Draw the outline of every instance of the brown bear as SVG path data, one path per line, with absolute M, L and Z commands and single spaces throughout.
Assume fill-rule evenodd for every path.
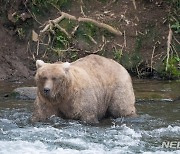
M 124 116 L 132 116 L 136 115 L 135 102 L 135 98 L 131 78 L 129 74 L 125 68 L 118 63 L 113 60 L 103 57 L 96 55 L 90 55 L 71 63 L 66 62 L 64 63 L 54 63 L 52 64 L 43 62 L 42 60 L 37 60 L 36 63 L 37 70 L 35 78 L 37 85 L 37 97 L 35 101 L 35 110 L 32 117 L 32 121 L 40 121 L 45 120 L 53 115 L 58 116 L 64 118 L 71 119 L 80 120 L 87 123 L 96 123 L 104 117 L 109 116 L 116 118 Z

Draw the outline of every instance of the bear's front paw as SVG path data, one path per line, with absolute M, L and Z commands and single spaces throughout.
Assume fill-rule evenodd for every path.
M 97 118 L 93 115 L 89 115 L 89 116 L 82 117 L 81 119 L 84 123 L 91 124 L 98 124 L 99 122 Z

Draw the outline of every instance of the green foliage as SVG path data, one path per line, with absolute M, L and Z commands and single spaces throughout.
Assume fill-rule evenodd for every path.
M 58 9 L 59 9 L 69 6 L 71 2 L 70 0 L 32 0 L 31 7 L 32 12 L 37 15 L 43 15 L 50 11 L 50 8 L 55 7 Z
M 72 51 L 74 52 L 68 52 L 69 56 L 72 61 L 74 61 L 78 59 L 78 52 Z
M 168 63 L 167 67 L 167 71 L 165 70 L 166 64 L 166 58 L 165 60 L 163 64 L 164 64 L 164 67 L 162 71 L 161 72 L 162 77 L 169 78 L 169 79 L 173 79 L 180 78 L 180 58 L 176 55 L 174 55 L 170 57 Z
M 17 28 L 16 31 L 18 36 L 20 40 L 23 40 L 25 37 L 25 30 L 22 28 Z
M 60 26 L 65 29 L 66 29 L 67 32 L 71 33 L 76 25 L 77 25 L 76 22 L 76 21 L 71 20 L 67 19 L 63 19 L 60 23 Z
M 98 31 L 98 27 L 93 24 L 89 23 L 81 23 L 79 27 L 75 34 L 77 39 L 77 40 L 81 40 L 89 44 L 90 46 L 92 43 L 92 42 L 91 38 L 95 38 L 96 37 L 97 39 Z
M 126 69 L 130 70 L 136 74 L 139 72 L 137 72 L 137 68 L 138 68 L 140 63 L 142 62 L 142 58 L 140 54 L 138 52 L 134 52 L 130 54 L 130 53 L 125 52 L 123 53 L 122 49 L 117 50 L 113 51 L 114 60 L 122 64 Z
M 50 4 L 54 5 L 60 8 L 60 7 L 64 6 L 68 4 L 70 0 L 32 0 L 32 4 L 35 6 L 46 7 L 46 9 L 49 5 Z
M 135 53 L 140 52 L 140 51 L 142 47 L 143 37 L 140 35 L 139 34 L 136 38 L 134 50 Z
M 170 0 L 170 2 L 172 6 L 176 11 L 180 11 L 180 0 Z
M 170 11 L 168 20 L 171 26 L 171 27 L 175 32 L 176 33 L 180 33 L 180 22 L 179 24 L 180 18 L 180 0 L 166 0 L 170 6 Z
M 175 23 L 171 25 L 171 28 L 175 30 L 175 33 L 180 33 L 180 22 L 178 21 L 175 22 Z
M 55 36 L 54 47 L 60 49 L 64 49 L 68 48 L 69 44 L 69 41 L 66 35 L 60 31 L 57 30 L 56 32 L 56 36 L 55 34 L 54 38 Z
M 96 33 L 98 29 L 96 26 L 91 23 L 87 23 L 89 22 L 83 24 L 85 33 L 90 36 L 92 37 L 96 36 L 97 33 Z
M 116 50 L 113 52 L 114 56 L 114 60 L 118 61 L 116 62 L 120 62 L 120 61 L 122 57 L 122 49 L 118 49 L 120 50 Z

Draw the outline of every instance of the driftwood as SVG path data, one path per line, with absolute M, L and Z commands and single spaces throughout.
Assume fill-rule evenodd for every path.
M 59 24 L 63 19 L 67 19 L 76 21 L 80 23 L 81 22 L 88 22 L 93 24 L 100 28 L 101 28 L 105 29 L 111 33 L 119 36 L 122 35 L 122 32 L 107 24 L 103 23 L 100 22 L 90 18 L 85 17 L 87 18 L 78 17 L 78 18 L 74 16 L 67 13 L 61 12 L 61 16 L 53 20 L 50 20 L 46 23 L 44 28 L 40 31 L 40 35 L 41 34 L 47 31 L 52 31 L 53 27 L 56 27 L 63 32 L 69 37 L 70 37 L 70 33 L 69 35 L 62 27 L 61 28 Z
M 66 35 L 68 39 L 71 39 L 74 35 L 78 29 L 79 27 L 79 23 L 91 23 L 98 27 L 106 30 L 111 33 L 115 35 L 120 36 L 122 35 L 122 32 L 109 25 L 95 20 L 87 17 L 84 15 L 86 17 L 77 17 L 64 12 L 61 12 L 59 9 L 60 13 L 60 16 L 52 20 L 47 21 L 44 25 L 40 26 L 43 27 L 45 27 L 41 29 L 39 35 L 34 31 L 32 31 L 32 40 L 35 42 L 37 42 L 37 48 L 36 55 L 40 54 L 38 53 L 40 44 L 47 45 L 45 46 L 49 45 L 52 40 L 51 41 L 51 37 L 50 33 L 55 34 L 54 28 L 56 28 Z M 77 23 L 77 24 L 73 29 L 71 33 L 68 33 L 65 28 L 62 28 L 59 23 L 64 19 L 67 19 L 72 21 L 76 21 Z M 99 46 L 97 50 L 92 53 L 96 53 L 102 50 L 103 50 L 104 46 L 106 45 L 106 41 L 103 40 L 102 44 Z M 43 38 L 43 34 L 48 33 L 46 32 L 51 32 L 49 33 L 48 34 L 48 43 L 44 44 L 44 43 L 41 39 Z M 90 41 L 96 45 L 98 44 L 94 38 L 88 35 L 87 36 Z M 72 49 L 69 46 L 67 50 L 64 51 L 68 51 Z M 90 53 L 89 51 L 86 52 Z

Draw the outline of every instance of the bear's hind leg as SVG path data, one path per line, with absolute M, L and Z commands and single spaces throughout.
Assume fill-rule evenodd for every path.
M 134 105 L 135 101 L 134 92 L 132 91 L 128 92 L 130 91 L 126 91 L 123 89 L 119 89 L 121 88 L 117 89 L 116 90 L 113 95 L 110 106 L 108 108 L 108 114 L 109 112 L 111 116 L 115 118 L 121 117 L 132 116 L 136 116 L 136 110 Z

